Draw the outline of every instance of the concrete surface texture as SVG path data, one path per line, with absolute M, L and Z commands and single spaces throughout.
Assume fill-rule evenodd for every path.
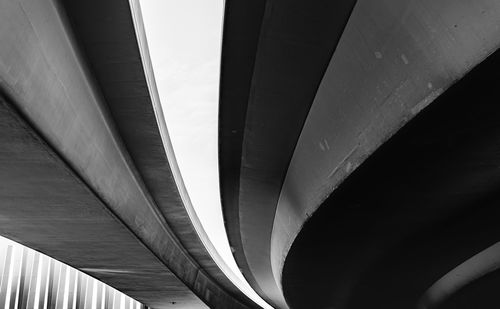
M 235 251 L 234 255 L 245 276 L 260 295 L 282 309 L 288 306 L 282 292 L 282 270 L 289 250 L 303 225 L 341 182 L 394 133 L 498 47 L 500 41 L 499 4 L 495 1 L 360 1 L 356 3 L 352 12 L 348 8 L 355 3 L 349 1 L 330 3 L 315 1 L 298 4 L 292 1 L 227 2 L 221 77 L 220 155 L 222 200 L 230 242 Z M 246 20 L 249 14 L 253 14 L 252 23 Z M 342 33 L 336 36 L 335 27 Z
M 79 2 L 62 0 L 61 2 L 76 38 L 96 79 L 122 142 L 155 203 L 167 223 L 186 250 L 206 272 L 235 297 L 248 304 L 253 304 L 225 275 L 231 272 L 220 257 L 203 230 L 191 204 L 176 163 L 163 116 L 154 80 L 153 71 L 151 67 L 138 1 L 131 1 L 132 11 L 128 1 L 119 0 L 108 1 L 103 5 L 99 0 Z M 98 6 L 100 10 L 96 12 L 94 8 Z M 179 263 L 173 259 L 170 263 Z
M 236 252 L 236 259 L 247 279 L 265 300 L 278 307 L 286 307 L 280 288 L 273 275 L 269 258 L 270 240 L 274 210 L 282 180 L 290 157 L 321 78 L 345 26 L 355 1 L 318 2 L 314 1 L 275 1 L 235 2 L 227 1 L 223 40 L 220 115 L 221 188 L 223 205 L 230 242 Z
M 499 304 L 497 289 L 499 270 L 498 241 L 500 237 L 500 229 L 498 225 L 500 172 L 499 116 L 500 112 L 498 88 L 500 61 L 500 52 L 496 51 L 438 98 L 379 148 L 331 194 L 305 225 L 293 244 L 285 262 L 282 280 L 285 297 L 293 308 L 310 308 L 312 301 L 317 308 L 365 308 L 380 305 L 384 308 L 497 308 Z
M 492 0 L 467 1 L 353 0 L 332 1 L 264 0 L 246 1 L 226 0 L 223 35 L 220 95 L 220 182 L 225 223 L 235 259 L 251 286 L 275 308 L 411 308 L 463 308 L 480 303 L 482 308 L 496 308 L 495 288 L 498 284 L 498 189 L 500 175 L 497 85 L 500 57 L 500 2 Z M 256 308 L 226 275 L 227 271 L 196 218 L 180 176 L 161 112 L 136 0 L 84 1 L 56 0 L 0 0 L 0 203 L 0 234 L 86 272 L 152 308 Z
M 172 302 L 177 302 L 186 308 L 193 307 L 204 307 L 203 302 L 195 295 L 149 250 L 140 241 L 103 203 L 75 172 L 50 148 L 2 97 L 0 109 L 2 132 L 0 138 L 3 146 L 1 153 L 1 200 L 2 208 L 0 230 L 2 235 L 48 255 L 79 269 L 88 269 L 87 273 L 134 298 L 155 308 L 170 308 Z
M 20 244 L 0 236 L 0 308 L 40 309 L 47 308 L 92 308 L 95 303 L 95 308 L 118 309 L 123 305 L 127 309 L 151 309 L 109 286 L 91 277 L 76 269 Z
M 180 194 L 182 184 L 175 181 L 175 162 L 169 162 L 154 113 L 128 1 L 85 2 L 16 0 L 0 2 L 0 84 L 4 113 L 2 181 L 8 184 L 2 187 L 2 234 L 78 268 L 86 268 L 87 272 L 150 306 L 161 308 L 172 306 L 186 308 L 210 306 L 216 308 L 246 308 L 255 306 L 226 277 L 212 259 L 196 231 Z M 13 130 L 21 135 L 17 137 L 8 130 Z

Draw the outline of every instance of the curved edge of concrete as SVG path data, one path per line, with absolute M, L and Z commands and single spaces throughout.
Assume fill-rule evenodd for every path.
M 478 253 L 449 272 L 434 283 L 422 296 L 417 306 L 418 309 L 424 309 L 437 308 L 437 306 L 460 289 L 493 271 L 497 270 L 500 266 L 500 242 L 498 242 L 493 245 Z
M 220 88 L 219 95 L 219 182 L 221 201 L 225 227 L 233 256 L 244 277 L 257 293 L 262 297 L 263 293 L 249 269 L 244 252 L 240 230 L 240 220 L 238 195 L 240 183 L 240 172 L 242 145 L 248 98 L 251 90 L 251 79 L 254 71 L 255 59 L 264 12 L 267 0 L 258 0 L 246 2 L 227 0 L 224 4 L 224 14 L 221 59 Z M 232 104 L 223 104 L 227 101 L 235 102 Z
M 162 140 L 169 165 L 180 195 L 186 210 L 195 230 L 204 246 L 216 264 L 228 279 L 244 294 L 244 285 L 229 267 L 212 243 L 199 219 L 193 206 L 183 181 L 181 173 L 178 166 L 174 151 L 169 135 L 163 112 L 155 79 L 154 72 L 150 56 L 139 0 L 129 0 L 130 5 L 140 52 L 144 70 L 158 127 Z
M 197 264 L 178 240 L 155 205 L 124 147 L 97 87 L 76 44 L 60 6 L 52 0 L 37 1 L 10 1 L 2 3 L 4 17 L 0 34 L 4 43 L 0 49 L 0 84 L 15 101 L 16 107 L 88 185 L 104 202 L 111 212 L 117 216 L 168 269 L 207 304 L 223 308 L 242 308 L 247 307 L 230 295 Z
M 359 1 L 353 13 L 318 91 L 289 166 L 280 196 L 273 227 L 271 246 L 271 255 L 273 272 L 280 282 L 284 264 L 290 247 L 305 223 L 332 192 L 347 177 L 376 149 L 394 134 L 402 126 L 434 100 L 446 89 L 492 52 L 500 45 L 498 21 L 494 17 L 500 10 L 500 4 L 488 0 L 472 3 L 465 1 L 443 1 L 439 3 L 424 2 L 416 4 L 409 1 L 398 1 L 386 0 L 382 2 Z M 346 90 L 345 85 L 353 85 Z
M 28 247 L 75 268 L 150 306 L 165 308 L 175 303 L 182 308 L 205 307 L 204 302 L 183 283 L 142 241 L 114 212 L 110 210 L 95 192 L 39 134 L 16 109 L 13 101 L 0 88 L 0 116 L 3 129 L 0 137 L 1 143 L 8 150 L 1 152 L 0 159 L 2 166 L 1 178 L 4 185 L 0 197 L 2 204 L 0 231 L 3 235 Z M 173 285 L 178 295 L 170 290 Z
M 259 1 L 249 5 L 236 1 L 232 7 L 226 6 L 226 11 L 240 18 L 225 24 L 223 68 L 221 76 L 220 143 L 221 181 L 222 197 L 227 229 L 237 262 L 244 275 L 257 292 L 268 302 L 278 308 L 289 308 L 272 270 L 270 256 L 270 245 L 273 221 L 282 181 L 285 176 L 288 164 L 317 89 L 356 1 L 350 0 L 333 2 L 310 1 Z M 246 20 L 253 13 L 253 20 Z M 248 12 L 241 13 L 245 7 Z

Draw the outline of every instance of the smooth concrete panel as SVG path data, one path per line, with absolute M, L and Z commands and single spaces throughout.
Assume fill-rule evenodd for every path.
M 206 308 L 203 302 L 184 284 L 123 224 L 121 220 L 112 214 L 100 199 L 83 181 L 38 135 L 22 118 L 3 97 L 0 97 L 0 182 L 0 233 L 9 238 L 82 270 L 96 278 L 114 287 L 139 301 L 156 308 Z
M 230 1 L 226 7 L 226 16 L 230 17 L 225 26 L 222 63 L 221 106 L 221 177 L 222 199 L 226 222 L 237 262 L 248 281 L 266 301 L 278 308 L 288 308 L 271 268 L 269 246 L 275 209 L 281 186 L 292 153 L 317 89 L 354 5 L 355 0 L 331 1 L 295 1 L 269 0 L 248 4 L 243 1 Z M 247 5 L 253 18 L 248 24 L 242 24 L 241 20 L 247 20 L 248 15 L 237 21 L 232 18 L 241 14 Z M 227 67 L 232 64 L 237 66 L 232 69 Z
M 281 278 L 283 264 L 292 243 L 304 223 L 339 184 L 380 145 L 409 120 L 434 100 L 446 89 L 498 47 L 500 43 L 500 3 L 491 0 L 475 1 L 398 1 L 394 0 L 375 1 L 363 0 L 358 2 L 322 81 L 298 142 L 283 185 L 274 221 L 271 248 L 273 271 L 277 278 Z

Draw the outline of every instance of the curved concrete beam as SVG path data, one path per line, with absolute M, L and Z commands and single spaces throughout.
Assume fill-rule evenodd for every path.
M 269 0 L 248 4 L 252 1 L 226 1 L 225 26 L 223 45 L 220 120 L 221 125 L 220 138 L 221 148 L 220 152 L 222 201 L 230 242 L 236 252 L 235 257 L 244 275 L 257 292 L 267 301 L 277 308 L 287 308 L 280 286 L 271 269 L 269 246 L 276 203 L 290 158 L 321 79 L 354 5 L 355 0 L 331 1 L 311 1 Z M 236 67 L 244 69 L 238 72 L 228 66 L 239 60 Z M 248 7 L 251 15 L 245 15 L 243 9 Z
M 417 306 L 418 309 L 426 309 L 437 308 L 439 304 L 465 286 L 496 270 L 500 267 L 500 241 L 475 255 L 449 272 L 433 284 L 423 295 Z
M 305 222 L 340 183 L 379 146 L 410 119 L 429 104 L 453 83 L 497 48 L 500 43 L 500 22 L 497 17 L 500 13 L 500 3 L 493 0 L 469 1 L 465 0 L 427 1 L 410 1 L 390 0 L 378 1 L 360 0 L 355 7 L 341 40 L 322 81 L 294 152 L 280 195 L 273 226 L 271 256 L 275 276 L 280 279 L 284 262 L 291 245 Z
M 498 121 L 500 114 L 498 79 L 500 63 L 499 49 L 446 91 L 380 147 L 337 188 L 306 223 L 293 244 L 285 263 L 282 282 L 286 299 L 293 308 L 327 308 L 350 309 L 371 307 L 382 303 L 384 308 L 415 308 L 423 293 L 441 277 L 471 257 L 494 244 L 500 239 L 499 208 L 500 163 L 500 126 Z M 457 301 L 468 301 L 459 308 L 475 308 L 475 297 L 491 295 L 494 300 L 498 282 L 487 275 L 484 280 L 478 280 L 445 301 L 442 307 L 455 308 Z M 477 293 L 477 286 L 482 287 L 482 293 Z
M 228 239 L 235 259 L 246 279 L 259 295 L 264 294 L 249 271 L 242 245 L 239 220 L 238 195 L 240 184 L 240 169 L 243 137 L 248 98 L 254 66 L 257 47 L 266 0 L 244 1 L 227 0 L 225 6 L 221 63 L 220 90 L 219 119 L 219 158 L 221 201 Z
M 163 264 L 201 299 L 211 307 L 224 308 L 247 308 L 244 304 L 224 290 L 190 254 L 173 232 L 155 202 L 121 139 L 101 93 L 112 94 L 117 98 L 137 99 L 149 95 L 146 83 L 135 83 L 125 88 L 111 86 L 104 89 L 96 83 L 88 69 L 82 52 L 74 40 L 64 15 L 52 0 L 17 0 L 0 2 L 0 86 L 8 95 L 21 113 L 106 205 Z M 133 48 L 119 49 L 120 44 L 137 46 L 135 31 L 117 31 L 111 42 L 101 41 L 100 49 L 110 48 L 106 56 L 115 57 L 115 61 L 132 60 L 140 63 L 140 53 L 129 53 Z M 93 28 L 86 29 L 90 35 L 99 33 L 110 34 L 115 30 L 110 22 L 109 27 Z M 129 20 L 124 23 L 133 27 L 128 1 L 122 1 L 126 6 L 117 6 L 118 14 L 129 13 Z M 101 9 L 112 8 L 116 1 L 99 2 Z M 174 199 L 180 199 L 176 191 Z M 125 71 L 121 77 L 128 77 Z
M 107 207 L 97 195 L 82 180 L 14 109 L 4 97 L 0 95 L 0 165 L 0 233 L 7 237 L 68 264 L 85 272 L 143 303 L 153 308 L 206 308 L 205 304 L 154 255 Z
M 162 111 L 149 54 L 139 2 L 135 0 L 110 0 L 104 6 L 100 0 L 76 1 L 61 0 L 78 42 L 101 91 L 121 139 L 149 193 L 169 226 L 182 245 L 206 273 L 234 297 L 250 306 L 254 306 L 253 302 L 237 288 L 243 285 L 221 258 L 206 234 L 193 208 L 178 168 Z M 96 7 L 102 8 L 96 11 Z

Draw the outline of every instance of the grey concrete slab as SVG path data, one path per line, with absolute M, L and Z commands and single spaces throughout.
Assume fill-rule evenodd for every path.
M 155 308 L 170 308 L 172 300 L 178 303 L 174 308 L 182 308 L 206 307 L 156 256 L 149 251 L 133 233 L 124 226 L 120 219 L 113 215 L 96 195 L 92 191 L 36 133 L 2 97 L 0 101 L 0 124 L 1 128 L 0 175 L 2 185 L 0 192 L 0 233 L 9 238 L 80 269 L 87 269 L 87 273 L 138 300 Z
M 499 46 L 498 2 L 492 1 L 380 1 L 358 1 L 332 59 L 318 52 L 338 37 L 331 33 L 322 41 L 322 35 L 331 31 L 335 14 L 322 2 L 310 2 L 301 9 L 288 1 L 282 8 L 279 1 L 256 2 L 265 13 L 255 9 L 254 17 L 262 19 L 262 29 L 257 23 L 250 35 L 247 27 L 231 19 L 225 26 L 239 30 L 225 30 L 225 38 L 230 43 L 223 47 L 223 64 L 221 92 L 221 187 L 227 228 L 237 261 L 252 285 L 267 298 L 280 299 L 278 306 L 286 306 L 280 293 L 282 268 L 289 248 L 302 226 L 327 196 L 366 158 L 405 123 L 434 100 L 447 88 Z M 238 61 L 241 72 L 225 68 L 224 61 L 233 64 Z M 256 54 L 238 58 L 237 54 L 246 55 L 240 51 L 248 47 Z M 316 31 L 299 39 L 308 29 Z M 225 13 L 231 18 L 231 10 Z
M 297 140 L 321 79 L 344 28 L 355 1 L 342 1 L 260 1 L 250 4 L 244 2 L 228 1 L 225 15 L 228 19 L 225 25 L 222 65 L 221 106 L 221 176 L 222 198 L 231 244 L 237 253 L 235 257 L 245 276 L 264 299 L 280 309 L 288 307 L 272 271 L 269 257 L 269 246 L 275 207 L 283 179 Z M 251 15 L 245 15 L 244 8 L 250 8 Z M 233 69 L 228 67 L 241 60 Z
M 112 80 L 117 72 L 108 71 L 107 78 L 111 78 L 110 83 L 99 84 L 88 65 L 84 51 L 74 37 L 67 17 L 60 7 L 61 3 L 49 0 L 36 1 L 28 0 L 0 1 L 0 87 L 19 111 L 57 155 L 64 160 L 75 173 L 102 202 L 142 243 L 155 256 L 160 259 L 166 271 L 173 276 L 171 285 L 166 277 L 165 285 L 175 287 L 178 283 L 176 277 L 201 299 L 212 307 L 227 308 L 247 307 L 220 286 L 219 280 L 238 293 L 234 287 L 208 257 L 199 240 L 194 246 L 205 259 L 198 262 L 184 246 L 163 216 L 121 138 L 105 99 L 108 93 L 110 99 L 140 98 L 148 95 L 148 86 L 144 80 L 137 80 L 141 73 L 137 71 L 137 63 L 128 63 L 121 72 L 128 80 Z M 86 13 L 94 14 L 97 7 L 113 11 L 113 5 L 120 3 L 116 8 L 117 14 L 129 14 L 127 19 L 118 19 L 116 24 L 106 22 L 104 27 L 83 29 L 98 39 L 100 33 L 106 34 L 111 40 L 97 40 L 98 50 L 105 51 L 109 46 L 110 54 L 103 53 L 104 60 L 116 55 L 114 62 L 118 63 L 125 59 L 141 60 L 137 51 L 117 51 L 121 47 L 126 46 L 137 49 L 130 41 L 136 42 L 137 38 L 131 26 L 129 1 L 115 2 L 101 2 Z M 17 179 L 17 186 L 34 185 L 29 189 L 46 191 L 62 198 L 66 196 L 66 192 L 54 191 L 54 183 L 33 177 L 31 173 L 45 173 L 46 166 L 33 164 L 32 169 L 20 170 L 26 177 Z M 14 209 L 12 200 L 5 210 L 25 225 L 27 234 L 34 233 L 39 236 L 39 244 L 33 238 L 31 244 L 44 252 L 51 251 L 43 247 L 45 239 L 40 231 L 36 234 L 36 227 L 28 224 L 31 219 L 21 208 Z M 63 220 L 57 225 L 45 225 L 43 233 L 62 233 L 73 226 L 71 221 Z M 147 117 L 139 121 L 142 126 L 136 130 L 149 129 L 154 131 L 156 122 L 150 107 L 145 110 Z M 181 298 L 197 297 L 183 287 L 180 291 L 172 290 L 163 301 L 180 293 Z M 116 273 L 98 274 L 100 267 L 89 267 L 87 273 L 109 279 L 120 274 Z M 88 222 L 89 237 L 98 237 L 103 231 L 93 228 L 94 222 Z M 151 143 L 154 150 L 162 147 L 157 131 L 150 134 L 156 138 Z M 64 238 L 65 242 L 85 245 L 80 238 Z M 168 162 L 161 153 L 158 160 L 166 172 Z M 65 213 L 67 204 L 61 203 L 54 210 Z M 176 208 L 182 207 L 177 193 L 173 192 Z M 74 199 L 73 204 L 86 207 L 85 202 Z M 57 258 L 63 251 L 48 253 Z M 118 262 L 127 258 L 114 255 Z M 9 190 L 3 190 L 3 196 L 9 196 Z M 147 298 L 147 291 L 141 294 L 141 299 Z M 206 270 L 200 265 L 201 261 L 207 264 Z M 143 107 L 142 100 L 133 103 Z M 90 251 L 86 258 L 92 257 L 95 252 Z M 167 188 L 166 195 L 176 186 Z M 96 261 L 106 256 L 96 255 Z M 191 235 L 196 234 L 191 226 Z M 21 234 L 16 240 L 23 240 Z M 154 302 L 153 307 L 162 303 Z M 120 31 L 127 27 L 130 31 Z M 218 275 L 211 276 L 207 271 Z
M 274 222 L 271 249 L 274 273 L 279 279 L 288 249 L 304 223 L 330 193 L 376 149 L 400 128 L 476 65 L 500 46 L 500 2 L 490 0 L 478 1 L 389 1 L 359 1 L 319 88 L 314 102 L 298 142 L 282 188 Z
M 221 64 L 219 114 L 219 165 L 221 200 L 225 225 L 233 255 L 248 282 L 260 295 L 264 294 L 254 278 L 253 274 L 248 271 L 249 267 L 242 246 L 239 217 L 238 196 L 240 181 L 240 170 L 243 138 L 248 99 L 250 93 L 252 76 L 254 68 L 258 43 L 266 1 L 262 0 L 250 1 L 236 1 L 230 0 L 225 3 Z
M 200 223 L 184 186 L 165 124 L 154 80 L 153 71 L 149 58 L 139 3 L 120 0 L 108 1 L 104 6 L 97 0 L 76 2 L 61 0 L 61 4 L 71 25 L 79 46 L 101 92 L 121 140 L 149 193 L 172 231 L 186 250 L 207 274 L 207 284 L 211 285 L 212 293 L 223 295 L 228 292 L 235 298 L 249 306 L 256 305 L 245 296 L 227 276 L 230 270 L 214 248 Z M 218 291 L 217 285 L 221 285 L 222 290 Z M 94 7 L 101 7 L 97 12 Z
M 500 73 L 500 51 L 496 51 L 438 98 L 380 147 L 347 178 L 327 199 L 301 230 L 286 259 L 282 282 L 287 301 L 295 308 L 365 308 L 369 307 L 398 308 L 496 308 L 498 304 L 498 241 L 500 237 L 499 215 L 500 155 L 500 111 L 498 85 Z

